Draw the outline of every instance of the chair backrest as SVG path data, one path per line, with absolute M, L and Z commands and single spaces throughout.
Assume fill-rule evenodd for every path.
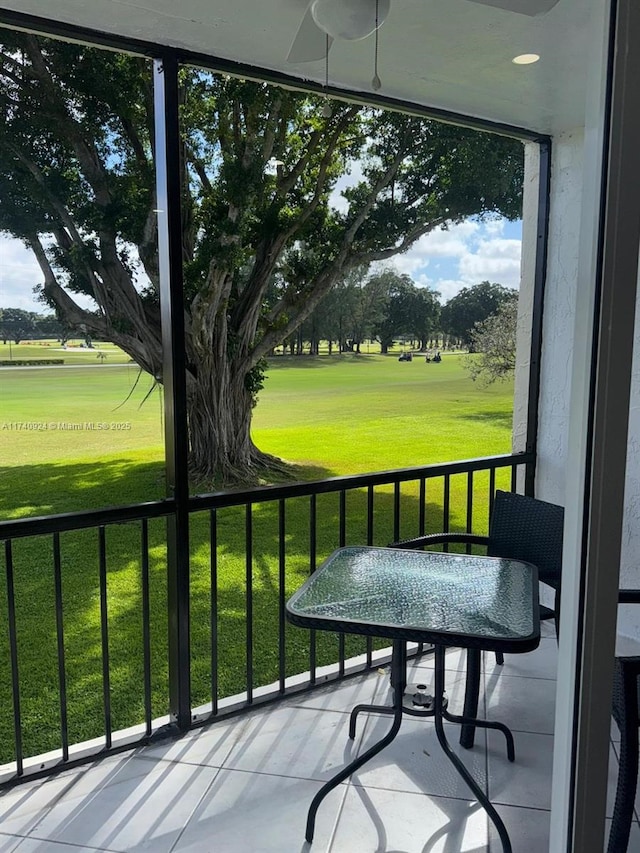
M 561 575 L 564 511 L 560 506 L 522 495 L 496 490 L 495 501 L 490 521 L 489 538 L 487 553 L 491 556 L 508 557 L 533 563 L 538 567 L 540 580 L 555 588 L 559 587 Z

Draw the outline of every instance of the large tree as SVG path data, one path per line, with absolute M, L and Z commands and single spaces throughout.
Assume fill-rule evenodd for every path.
M 512 377 L 516 367 L 516 342 L 518 303 L 517 294 L 513 293 L 513 297 L 502 302 L 496 312 L 475 326 L 471 334 L 472 349 L 474 354 L 466 357 L 466 367 L 473 381 L 480 380 L 486 384 Z
M 395 269 L 387 268 L 372 276 L 371 281 L 376 282 L 383 288 L 386 294 L 386 310 L 376 324 L 375 332 L 381 346 L 381 352 L 386 354 L 396 338 L 402 335 L 409 335 L 412 331 L 412 320 L 411 311 L 415 285 L 410 276 L 398 273 Z
M 37 322 L 39 318 L 36 313 L 17 308 L 5 308 L 0 310 L 0 337 L 5 345 L 9 339 L 18 345 L 22 339 L 33 339 Z
M 372 338 L 375 325 L 383 315 L 386 307 L 386 294 L 385 289 L 376 278 L 366 279 L 366 268 L 352 268 L 342 283 L 341 294 L 346 310 L 346 325 L 343 331 L 342 348 L 359 354 L 361 344 L 364 340 Z
M 484 281 L 474 286 L 462 289 L 443 306 L 441 314 L 441 324 L 444 332 L 469 347 L 473 349 L 473 333 L 477 323 L 481 323 L 489 317 L 497 312 L 501 304 L 518 297 L 516 292 L 499 284 Z
M 520 214 L 523 151 L 517 141 L 349 103 L 334 102 L 331 116 L 324 115 L 319 97 L 194 69 L 182 69 L 181 82 L 183 144 L 179 163 L 183 192 L 183 245 L 189 433 L 192 474 L 199 480 L 254 479 L 275 463 L 251 442 L 251 412 L 262 381 L 263 357 L 298 327 L 349 269 L 406 251 L 423 233 L 473 215 L 496 214 L 514 218 Z M 19 238 L 34 252 L 44 276 L 43 296 L 65 322 L 120 345 L 141 367 L 162 381 L 154 177 L 153 98 L 150 65 L 146 60 L 6 31 L 0 47 L 0 94 L 3 121 L 0 128 L 0 229 Z M 276 302 L 264 298 L 279 268 L 296 264 L 297 274 L 284 282 Z M 344 182 L 341 204 L 335 205 L 336 183 L 357 161 L 362 177 Z M 84 310 L 77 294 L 89 294 L 95 302 L 95 311 Z
M 425 351 L 439 329 L 441 310 L 441 306 L 439 300 L 440 294 L 424 287 L 416 287 L 411 297 L 411 320 L 410 329 L 413 336 L 417 339 L 421 350 Z
M 376 325 L 376 334 L 381 345 L 381 353 L 386 353 L 397 337 L 408 336 L 418 341 L 421 349 L 426 349 L 428 339 L 438 330 L 440 313 L 439 294 L 424 287 L 418 287 L 408 274 L 399 274 L 394 268 L 388 268 L 371 277 L 370 282 L 383 288 L 386 295 L 386 309 Z

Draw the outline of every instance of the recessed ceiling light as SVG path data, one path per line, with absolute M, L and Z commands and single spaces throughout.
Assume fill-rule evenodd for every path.
M 536 62 L 540 59 L 540 55 L 531 53 L 532 54 L 522 54 L 517 56 L 513 58 L 512 63 L 522 65 L 532 64 Z

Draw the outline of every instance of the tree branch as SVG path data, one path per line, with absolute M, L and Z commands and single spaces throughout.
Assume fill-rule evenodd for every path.
M 369 264 L 375 261 L 384 260 L 407 251 L 416 240 L 444 223 L 447 219 L 439 218 L 417 226 L 405 235 L 399 245 L 382 250 L 373 250 L 369 252 L 362 252 L 353 255 L 348 265 L 351 266 L 351 261 L 355 264 Z
M 304 297 L 297 300 L 297 304 L 283 299 L 270 314 L 272 328 L 260 339 L 252 350 L 249 367 L 255 366 L 259 360 L 270 352 L 276 344 L 280 343 L 311 315 L 333 286 L 341 272 L 333 265 L 321 273 L 310 285 L 309 292 L 305 292 Z M 283 326 L 278 325 L 279 318 L 283 316 L 286 311 L 292 311 L 290 318 Z
M 239 337 L 246 341 L 255 334 L 262 301 L 275 266 L 284 247 L 309 219 L 317 208 L 326 185 L 327 174 L 343 133 L 357 110 L 353 107 L 344 113 L 336 124 L 320 162 L 313 195 L 291 227 L 277 236 L 261 242 L 256 250 L 253 268 L 238 304 L 234 310 L 234 316 L 240 318 L 238 329 Z M 275 215 L 277 208 L 274 200 L 270 212 Z
M 68 235 L 75 245 L 79 247 L 84 245 L 84 242 L 78 231 L 75 223 L 65 206 L 55 194 L 50 191 L 45 177 L 41 169 L 31 158 L 26 155 L 24 151 L 12 143 L 8 143 L 7 147 L 25 167 L 43 192 L 50 206 L 51 211 L 59 220 L 68 233 Z
M 93 143 L 85 139 L 80 124 L 71 117 L 48 68 L 36 37 L 28 34 L 25 40 L 27 52 L 31 61 L 35 73 L 40 81 L 54 111 L 56 119 L 64 124 L 74 151 L 82 166 L 84 175 L 94 190 L 96 203 L 103 207 L 108 206 L 112 200 L 107 173 L 102 164 Z
M 348 246 L 352 244 L 358 230 L 366 219 L 374 205 L 378 196 L 383 189 L 388 186 L 395 177 L 407 153 L 406 147 L 402 146 L 394 158 L 389 166 L 374 185 L 365 202 L 359 209 L 359 211 L 352 223 L 346 231 L 343 241 L 343 245 Z
M 213 193 L 213 187 L 206 172 L 206 171 L 203 161 L 198 156 L 193 147 L 187 144 L 186 149 L 188 155 L 189 161 L 193 166 L 197 174 L 203 188 L 208 193 Z
M 120 116 L 120 122 L 125 136 L 128 140 L 131 146 L 138 164 L 144 168 L 149 168 L 149 161 L 144 149 L 142 141 L 132 121 L 124 116 Z
M 292 190 L 300 176 L 303 172 L 321 141 L 327 128 L 316 130 L 312 133 L 307 144 L 304 155 L 300 158 L 291 171 L 284 175 L 277 185 L 277 192 L 278 196 L 283 197 Z M 341 115 L 332 138 L 338 138 L 344 131 L 348 125 L 359 113 L 359 108 L 353 106 L 348 109 Z
M 26 239 L 36 258 L 44 277 L 43 291 L 46 296 L 52 300 L 66 321 L 75 326 L 84 325 L 96 332 L 101 333 L 107 336 L 107 326 L 103 319 L 98 315 L 93 314 L 80 308 L 77 304 L 59 284 L 47 257 L 45 250 L 37 234 L 32 232 Z
M 266 128 L 263 139 L 262 152 L 262 159 L 265 164 L 271 159 L 275 142 L 276 134 L 276 129 L 283 102 L 282 97 L 278 95 L 272 103 L 266 122 Z

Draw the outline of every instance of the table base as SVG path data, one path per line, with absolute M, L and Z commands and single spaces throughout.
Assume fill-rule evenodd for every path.
M 441 713 L 444 720 L 462 725 L 462 730 L 460 740 L 461 745 L 466 748 L 472 748 L 474 740 L 474 731 L 476 727 L 497 730 L 504 734 L 507 745 L 507 755 L 510 762 L 515 761 L 515 748 L 513 736 L 510 730 L 506 725 L 499 722 L 480 719 L 475 716 L 477 712 L 477 698 L 474 705 L 472 714 L 467 713 L 467 698 L 465 694 L 465 713 L 461 715 L 451 714 L 446 705 L 446 700 L 442 699 L 442 706 Z M 373 713 L 383 715 L 395 715 L 395 702 L 392 706 L 385 705 L 359 704 L 353 708 L 350 715 L 349 730 L 349 736 L 351 740 L 355 739 L 357 715 L 363 712 Z M 403 703 L 403 713 L 413 716 L 422 717 L 433 717 L 435 713 L 435 697 L 433 697 L 433 706 L 428 708 L 410 707 Z M 406 688 L 406 683 L 402 682 L 401 689 L 403 696 Z M 477 689 L 472 694 L 477 697 Z
M 450 747 L 444 731 L 443 720 L 461 724 L 470 733 L 476 727 L 495 729 L 502 731 L 507 742 L 507 753 L 509 761 L 515 761 L 514 737 L 508 727 L 501 723 L 479 719 L 466 715 L 454 715 L 447 710 L 443 699 L 445 688 L 445 647 L 435 645 L 435 666 L 434 705 L 433 710 L 408 710 L 402 702 L 406 685 L 406 642 L 394 639 L 391 666 L 391 685 L 393 692 L 393 706 L 358 705 L 351 712 L 349 727 L 349 737 L 354 740 L 357 716 L 363 711 L 393 716 L 392 726 L 383 738 L 350 763 L 324 784 L 314 797 L 309 808 L 305 836 L 308 843 L 313 840 L 317 810 L 328 793 L 393 741 L 400 728 L 403 712 L 416 716 L 433 716 L 437 738 L 443 750 L 484 809 L 495 826 L 502 843 L 504 853 L 513 853 L 506 827 L 491 802 L 470 774 L 463 763 Z M 471 746 L 474 740 L 471 733 Z

